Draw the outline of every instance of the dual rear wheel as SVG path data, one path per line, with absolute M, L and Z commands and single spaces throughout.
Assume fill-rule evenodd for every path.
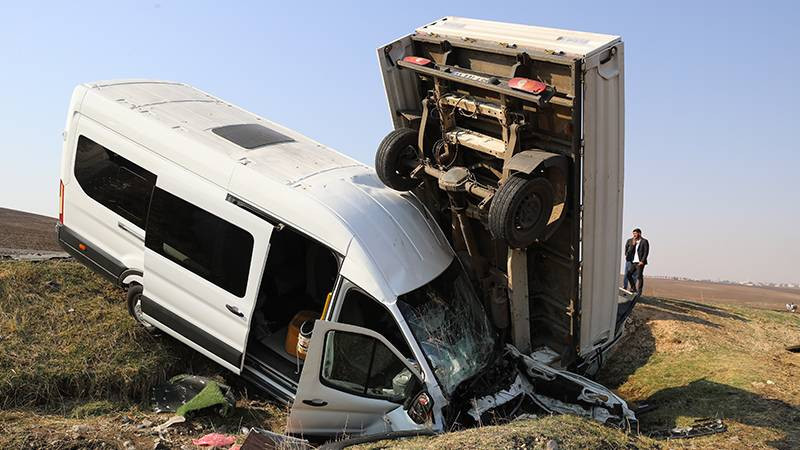
M 541 237 L 546 228 L 553 210 L 553 203 L 555 195 L 553 185 L 545 178 L 516 173 L 507 178 L 494 195 L 489 209 L 487 226 L 493 238 L 503 240 L 512 248 L 526 248 Z M 389 133 L 381 142 L 376 153 L 375 167 L 379 178 L 387 186 L 398 191 L 409 191 L 419 186 L 422 180 L 410 176 L 414 168 L 422 163 L 418 146 L 418 131 L 410 128 L 400 128 Z

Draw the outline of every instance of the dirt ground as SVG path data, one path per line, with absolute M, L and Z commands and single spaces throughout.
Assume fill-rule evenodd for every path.
M 55 225 L 57 221 L 55 218 L 0 207 L 0 255 L 14 255 L 39 252 L 63 252 L 57 242 L 55 231 Z
M 777 310 L 784 310 L 787 303 L 800 304 L 800 289 L 733 285 L 699 281 L 688 281 L 651 278 L 646 278 L 644 294 L 651 297 L 660 297 L 741 305 Z

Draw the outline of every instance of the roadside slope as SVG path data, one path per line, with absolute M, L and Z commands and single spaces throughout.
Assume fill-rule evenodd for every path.
M 599 381 L 617 390 L 627 401 L 652 404 L 656 409 L 640 416 L 642 434 L 686 424 L 697 418 L 720 417 L 731 427 L 727 433 L 689 440 L 665 442 L 630 436 L 577 417 L 547 417 L 461 431 L 428 438 L 370 444 L 363 448 L 544 448 L 550 439 L 564 448 L 650 448 L 654 446 L 704 448 L 800 448 L 800 354 L 785 351 L 787 345 L 800 344 L 800 315 L 736 306 L 647 297 L 635 310 L 628 336 L 599 375 Z M 73 260 L 56 260 L 39 262 L 0 261 L 0 448 L 40 447 L 77 448 L 121 445 L 126 440 L 152 448 L 154 438 L 149 429 L 139 428 L 143 420 L 161 424 L 168 416 L 151 413 L 144 399 L 151 385 L 170 376 L 184 371 L 217 377 L 225 372 L 169 337 L 152 337 L 136 326 L 125 310 L 124 294 Z M 213 415 L 194 418 L 187 424 L 177 425 L 160 444 L 177 449 L 210 430 L 239 434 L 240 426 L 261 426 L 280 432 L 284 429 L 285 409 L 251 397 L 239 386 L 237 412 L 225 420 Z

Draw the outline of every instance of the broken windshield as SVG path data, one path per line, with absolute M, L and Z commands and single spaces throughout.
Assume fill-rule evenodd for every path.
M 477 297 L 471 284 L 458 259 L 454 258 L 453 262 L 441 275 L 426 285 L 409 293 L 399 296 L 397 304 L 415 338 L 428 359 L 437 378 L 446 394 L 450 395 L 461 382 L 476 375 L 490 362 L 495 340 L 494 334 L 484 310 Z

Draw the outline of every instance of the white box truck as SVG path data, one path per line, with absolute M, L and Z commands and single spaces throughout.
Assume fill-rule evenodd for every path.
M 447 16 L 377 49 L 379 62 L 394 130 L 379 144 L 375 167 L 382 182 L 399 191 L 413 190 L 431 212 L 477 278 L 495 325 L 523 352 L 533 352 L 556 366 L 590 374 L 598 370 L 604 356 L 621 335 L 624 321 L 636 301 L 618 296 L 618 282 L 622 216 L 624 145 L 624 46 L 619 36 L 502 23 Z

